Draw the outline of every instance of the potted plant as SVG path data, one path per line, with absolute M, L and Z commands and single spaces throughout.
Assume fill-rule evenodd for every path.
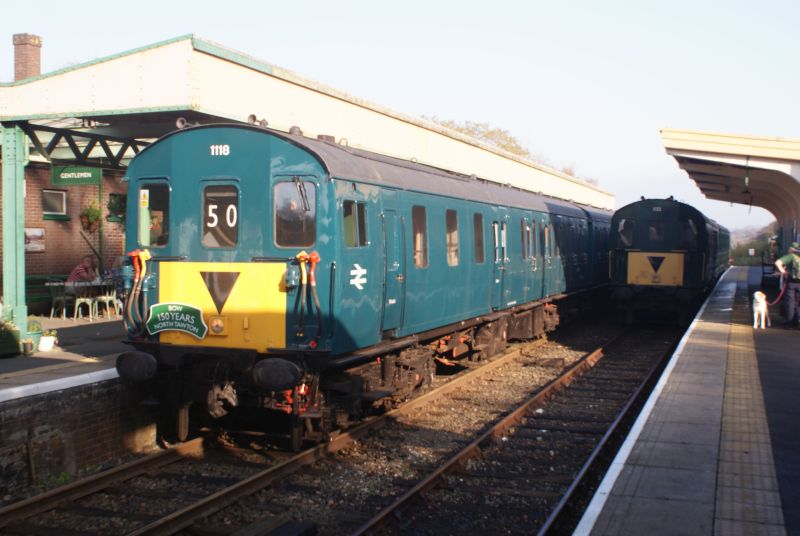
M 17 355 L 20 353 L 20 331 L 11 321 L 0 320 L 0 356 Z
M 100 225 L 101 211 L 96 202 L 92 201 L 90 205 L 83 209 L 80 213 L 80 218 L 83 229 L 92 232 L 96 231 Z
M 41 323 L 37 318 L 33 317 L 29 317 L 27 327 L 28 337 L 29 338 L 25 340 L 30 340 L 34 349 L 38 348 L 38 347 L 42 333 L 42 327 Z
M 57 330 L 44 330 L 42 333 L 38 348 L 39 351 L 45 352 L 53 350 L 54 346 L 57 341 Z
M 32 355 L 34 351 L 34 344 L 33 339 L 27 338 L 22 341 L 22 351 L 23 355 L 27 357 Z

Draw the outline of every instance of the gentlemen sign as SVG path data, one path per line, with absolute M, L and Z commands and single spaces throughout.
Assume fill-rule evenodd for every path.
M 58 166 L 54 165 L 51 169 L 51 176 L 52 184 L 61 186 L 80 185 L 99 185 L 102 177 L 102 168 L 71 166 Z

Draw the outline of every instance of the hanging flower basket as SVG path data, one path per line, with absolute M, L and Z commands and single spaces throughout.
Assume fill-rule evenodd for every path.
M 80 220 L 83 229 L 90 232 L 95 232 L 99 228 L 101 216 L 101 212 L 98 206 L 94 203 L 84 209 L 80 214 Z

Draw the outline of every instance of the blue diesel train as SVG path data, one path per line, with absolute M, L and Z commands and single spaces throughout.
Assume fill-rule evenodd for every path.
M 611 213 L 424 165 L 317 140 L 246 125 L 208 125 L 171 132 L 141 152 L 128 167 L 127 242 L 131 259 L 125 315 L 132 350 L 116 360 L 121 377 L 151 389 L 167 412 L 175 417 L 177 438 L 187 437 L 191 415 L 198 411 L 218 418 L 239 405 L 278 411 L 289 415 L 295 448 L 304 440 L 319 440 L 370 405 L 386 404 L 411 395 L 430 381 L 436 362 L 499 353 L 510 339 L 536 338 L 558 325 L 556 299 L 606 284 Z
M 689 205 L 670 199 L 645 199 L 623 206 L 614 213 L 611 224 L 613 231 L 610 237 L 610 278 L 612 298 L 623 308 L 630 324 L 638 311 L 649 312 L 648 318 L 665 311 L 676 312 L 684 323 L 691 312 L 729 266 L 730 254 L 730 234 L 728 230 Z

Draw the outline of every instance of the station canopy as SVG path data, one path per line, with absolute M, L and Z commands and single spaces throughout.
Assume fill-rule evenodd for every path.
M 582 180 L 487 145 L 436 124 L 402 115 L 193 35 L 188 35 L 14 82 L 0 84 L 0 121 L 2 125 L 3 225 L 3 318 L 15 322 L 24 334 L 25 305 L 24 204 L 25 165 L 33 161 L 123 169 L 144 146 L 181 125 L 248 122 L 287 132 L 296 127 L 308 138 L 324 135 L 338 143 L 420 163 L 599 208 L 614 209 L 614 195 Z
M 426 121 L 411 118 L 299 76 L 291 72 L 192 35 L 188 35 L 16 82 L 0 84 L 0 119 L 5 127 L 18 125 L 33 143 L 33 158 L 121 168 L 146 144 L 174 129 L 180 117 L 188 124 L 201 123 L 263 121 L 271 128 L 287 132 L 295 125 L 307 136 L 328 135 L 343 144 L 422 163 L 601 208 L 614 209 L 614 195 L 587 182 L 483 144 L 475 140 Z
M 796 241 L 797 223 L 800 218 L 800 140 L 793 139 L 761 137 L 684 130 L 662 129 L 661 134 L 666 151 L 675 158 L 681 169 L 685 170 L 706 198 L 740 204 L 761 207 L 773 214 L 785 234 L 784 240 Z

